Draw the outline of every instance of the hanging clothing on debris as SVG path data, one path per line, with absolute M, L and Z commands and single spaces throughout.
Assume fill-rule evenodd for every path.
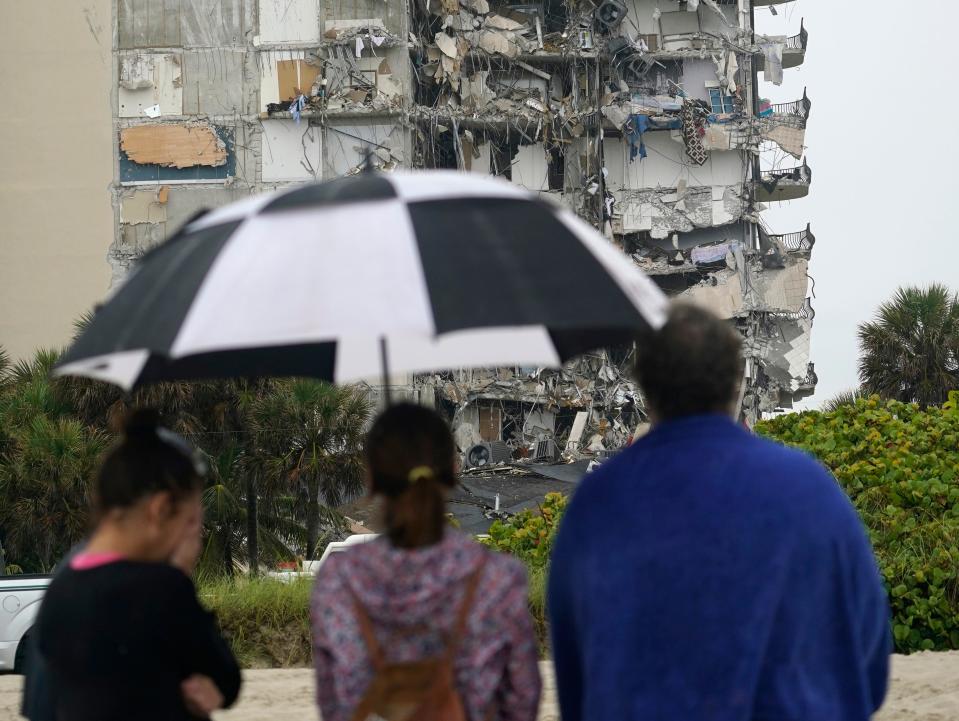
M 607 190 L 604 193 L 604 220 L 610 220 L 613 215 L 613 209 L 616 202 L 615 200 L 615 196 Z
M 305 109 L 307 101 L 306 97 L 301 94 L 293 101 L 289 108 L 289 112 L 291 113 L 292 117 L 296 123 L 299 123 L 301 118 L 301 112 Z
M 773 83 L 778 86 L 782 84 L 783 80 L 783 51 L 785 46 L 785 42 L 777 41 L 778 42 L 763 43 L 759 45 L 765 59 L 764 72 L 764 81 Z
M 687 100 L 684 104 L 682 114 L 683 127 L 682 129 L 687 155 L 693 162 L 700 166 L 704 165 L 709 155 L 703 144 L 703 137 L 705 133 L 705 128 L 702 119 L 697 118 L 696 107 L 693 101 Z
M 729 253 L 736 242 L 726 242 L 711 246 L 698 247 L 693 249 L 691 253 L 691 259 L 694 264 L 706 264 L 715 263 L 726 260 L 727 253 Z
M 638 156 L 642 159 L 647 158 L 647 150 L 643 141 L 643 136 L 649 129 L 649 116 L 642 114 L 632 114 L 629 118 L 624 129 L 630 145 L 630 161 L 632 161 Z
M 716 62 L 717 66 L 717 76 L 721 84 L 729 95 L 736 95 L 738 88 L 736 81 L 736 75 L 739 69 L 738 59 L 735 51 L 729 50 Z
M 771 101 L 767 99 L 760 99 L 759 104 L 759 117 L 765 118 L 770 116 L 774 114 L 774 112 Z

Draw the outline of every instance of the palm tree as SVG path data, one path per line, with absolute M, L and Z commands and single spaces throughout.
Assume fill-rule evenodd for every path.
M 873 321 L 860 324 L 858 334 L 861 350 L 859 373 L 864 392 L 877 394 L 884 398 L 917 403 L 923 406 L 939 405 L 946 401 L 950 390 L 959 388 L 959 298 L 942 284 L 933 284 L 926 288 L 908 287 L 899 289 L 891 300 L 880 306 Z
M 201 570 L 216 575 L 225 574 L 231 577 L 241 567 L 245 555 L 249 561 L 249 542 L 248 505 L 246 501 L 248 471 L 244 451 L 244 444 L 234 435 L 232 440 L 220 445 L 218 453 L 209 457 L 210 469 L 206 487 L 203 492 L 205 543 L 200 565 Z M 304 542 L 303 528 L 287 517 L 278 516 L 271 507 L 259 508 L 259 518 L 253 530 L 258 542 L 254 547 L 262 550 L 262 560 L 257 550 L 250 567 L 252 573 L 261 560 L 271 561 L 290 558 L 295 554 L 290 546 Z
M 76 420 L 64 417 L 52 417 L 40 413 L 12 428 L 0 463 L 0 527 L 4 527 L 8 548 L 18 559 L 33 559 L 41 569 L 47 570 L 88 531 L 90 496 L 90 480 L 109 439 L 106 434 L 89 428 Z
M 261 497 L 270 499 L 273 504 L 287 503 L 295 517 L 302 518 L 306 528 L 305 557 L 312 558 L 316 551 L 324 516 L 329 524 L 336 519 L 331 509 L 359 495 L 363 489 L 362 436 L 371 413 L 371 406 L 366 394 L 356 387 L 337 387 L 311 380 L 280 381 L 272 391 L 257 399 L 251 408 L 250 419 L 256 447 L 252 456 L 258 459 L 256 471 L 261 482 Z
M 7 351 L 0 345 L 0 391 L 1 393 L 9 382 L 9 370 L 12 364 L 12 361 Z
M 824 402 L 822 406 L 822 411 L 826 413 L 834 412 L 846 406 L 853 406 L 861 399 L 868 396 L 860 388 L 856 388 L 839 392 L 830 399 Z

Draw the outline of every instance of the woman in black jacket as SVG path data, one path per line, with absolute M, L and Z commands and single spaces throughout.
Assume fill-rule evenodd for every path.
M 185 440 L 158 425 L 156 413 L 138 410 L 127 424 L 124 438 L 107 456 L 96 479 L 94 503 L 98 524 L 86 545 L 53 580 L 46 594 L 38 621 L 38 648 L 47 671 L 59 721 L 208 718 L 211 711 L 231 705 L 238 695 L 241 676 L 234 656 L 220 634 L 212 615 L 200 606 L 191 578 L 200 551 L 202 518 L 201 493 L 206 470 Z

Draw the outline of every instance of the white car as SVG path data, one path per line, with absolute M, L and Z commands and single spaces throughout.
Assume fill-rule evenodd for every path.
M 353 546 L 373 541 L 380 535 L 371 533 L 369 534 L 358 534 L 352 535 L 343 541 L 334 542 L 330 542 L 319 560 L 303 562 L 303 570 L 313 575 L 317 573 L 332 553 L 342 552 Z
M 267 577 L 287 583 L 299 578 L 315 576 L 331 554 L 344 551 L 352 546 L 369 542 L 378 538 L 378 534 L 356 534 L 349 536 L 345 541 L 330 542 L 319 560 L 303 560 L 301 566 L 302 571 L 283 571 L 266 573 Z
M 25 655 L 28 636 L 36 620 L 42 598 L 53 577 L 48 575 L 16 575 L 12 576 L 0 576 L 0 672 L 21 671 Z

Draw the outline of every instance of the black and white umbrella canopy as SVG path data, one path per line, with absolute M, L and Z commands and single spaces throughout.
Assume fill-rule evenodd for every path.
M 626 342 L 644 329 L 659 327 L 665 320 L 667 298 L 626 256 L 574 214 L 504 181 L 449 170 L 400 174 L 364 174 L 249 198 L 204 214 L 164 244 L 146 254 L 61 361 L 56 373 L 106 380 L 127 389 L 158 381 L 233 377 L 310 376 L 339 383 L 378 376 L 387 365 L 391 372 L 423 372 L 454 368 L 517 365 L 553 367 L 585 351 Z

